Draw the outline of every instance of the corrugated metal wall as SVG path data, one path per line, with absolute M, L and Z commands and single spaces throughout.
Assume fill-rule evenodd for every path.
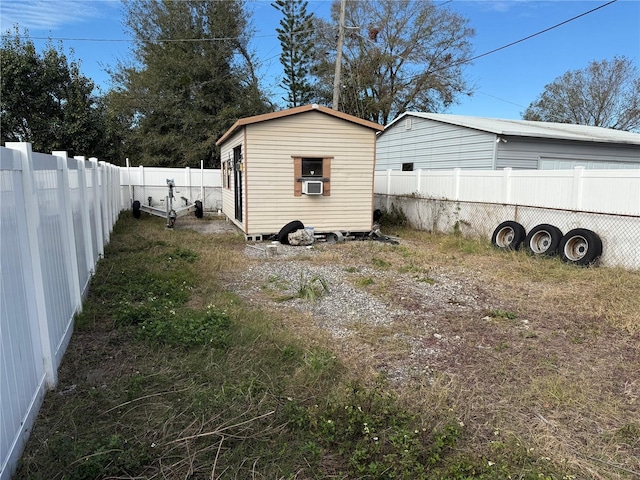
M 96 160 L 68 159 L 65 152 L 56 152 L 52 155 L 31 152 L 31 145 L 24 143 L 8 143 L 0 148 L 0 255 L 2 266 L 0 270 L 0 336 L 2 349 L 0 355 L 0 479 L 10 478 L 28 437 L 47 388 L 55 388 L 57 381 L 57 371 L 71 336 L 74 314 L 81 309 L 81 299 L 120 210 L 120 173 L 118 168 Z

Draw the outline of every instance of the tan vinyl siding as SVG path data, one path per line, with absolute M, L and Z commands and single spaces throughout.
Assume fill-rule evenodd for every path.
M 300 220 L 307 226 L 312 226 L 318 231 L 370 231 L 371 225 L 373 176 L 375 148 L 375 130 L 327 115 L 311 111 L 293 116 L 247 125 L 247 143 L 245 154 L 247 173 L 247 234 L 277 233 L 282 226 L 293 220 Z M 294 195 L 294 157 L 304 157 L 331 158 L 330 196 Z

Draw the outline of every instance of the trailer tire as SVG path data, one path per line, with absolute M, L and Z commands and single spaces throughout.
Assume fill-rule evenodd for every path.
M 593 264 L 602 255 L 602 242 L 599 236 L 591 230 L 578 228 L 567 232 L 562 238 L 559 245 L 559 252 L 563 261 L 569 263 L 582 266 Z
M 277 240 L 282 244 L 289 244 L 289 240 L 288 237 L 289 233 L 292 233 L 300 229 L 304 229 L 304 224 L 300 221 L 296 220 L 288 223 L 281 229 L 277 235 Z
M 512 221 L 505 221 L 498 225 L 492 234 L 491 243 L 497 247 L 506 250 L 518 250 L 526 235 L 524 227 L 519 223 Z
M 201 201 L 197 200 L 195 202 L 195 214 L 196 218 L 203 218 L 203 206 Z
M 140 201 L 136 201 L 138 200 L 134 201 L 132 205 L 133 217 L 137 219 L 139 219 L 141 215 L 141 206 Z
M 563 235 L 560 229 L 550 224 L 540 224 L 531 229 L 526 236 L 524 242 L 525 246 L 530 253 L 534 255 L 541 255 L 552 256 L 556 254 Z

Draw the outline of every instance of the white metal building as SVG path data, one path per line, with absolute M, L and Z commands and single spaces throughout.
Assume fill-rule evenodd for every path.
M 640 168 L 640 134 L 598 127 L 556 123 L 510 120 L 430 113 L 406 112 L 385 127 L 384 132 L 378 136 L 376 150 L 376 170 L 450 170 L 456 168 L 483 170 L 494 170 L 503 168 L 548 170 L 569 169 L 579 166 L 591 169 Z

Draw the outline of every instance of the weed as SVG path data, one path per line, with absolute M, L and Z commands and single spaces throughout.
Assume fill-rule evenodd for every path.
M 376 282 L 370 277 L 363 277 L 358 279 L 357 278 L 356 285 L 357 285 L 361 287 L 366 287 L 374 284 Z
M 308 301 L 315 302 L 324 294 L 329 292 L 328 283 L 322 276 L 316 275 L 308 278 L 304 273 L 301 272 L 299 278 L 297 289 L 297 297 Z
M 384 390 L 380 384 L 370 388 L 366 388 L 356 384 L 349 387 L 345 394 L 329 404 L 321 411 L 312 411 L 310 417 L 311 428 L 318 441 L 327 448 L 338 447 L 340 452 L 346 457 L 349 473 L 358 477 L 423 479 L 430 478 L 428 474 L 429 466 L 439 465 L 455 445 L 461 433 L 461 426 L 456 423 L 447 424 L 444 428 L 431 430 L 423 427 L 417 417 L 400 408 L 395 397 Z
M 386 260 L 379 258 L 375 257 L 371 259 L 371 261 L 374 267 L 380 269 L 386 269 L 390 268 L 391 264 L 391 263 Z
M 140 337 L 154 344 L 189 348 L 196 346 L 207 346 L 214 348 L 224 349 L 228 346 L 231 324 L 229 316 L 211 305 L 205 312 L 186 309 L 177 311 L 173 309 L 166 310 L 163 315 L 158 315 L 153 318 L 149 318 L 141 323 L 138 330 Z
M 429 277 L 419 277 L 415 280 L 419 281 L 417 282 L 426 283 L 430 285 L 433 285 L 437 283 L 437 281 Z
M 181 260 L 188 263 L 192 263 L 196 262 L 199 258 L 198 254 L 192 250 L 179 247 L 173 250 L 172 252 L 165 254 L 165 258 L 169 261 Z
M 403 210 L 394 204 L 392 204 L 389 211 L 384 210 L 380 222 L 382 226 L 387 227 L 405 227 L 409 225 L 409 221 L 406 215 Z
M 517 314 L 513 312 L 499 309 L 495 309 L 490 312 L 489 316 L 492 318 L 499 319 L 504 319 L 513 320 L 517 319 Z

